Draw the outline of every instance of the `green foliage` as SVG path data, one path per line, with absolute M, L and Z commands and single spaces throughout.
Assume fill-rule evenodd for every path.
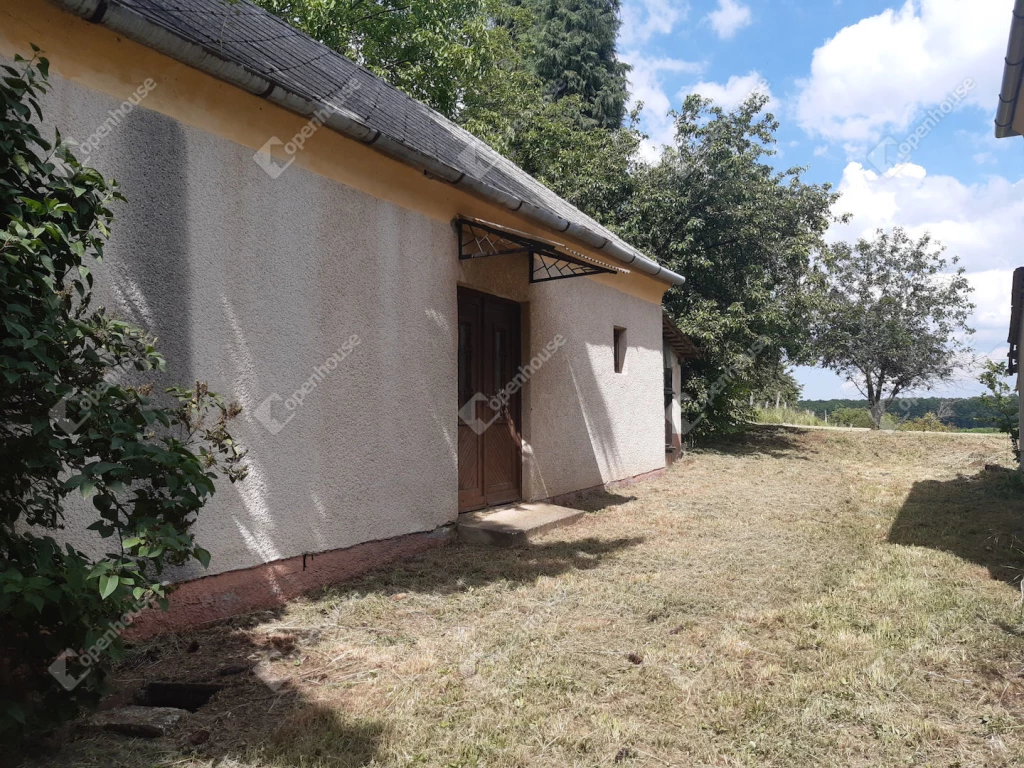
M 228 434 L 227 422 L 239 411 L 199 384 L 194 391 L 172 390 L 177 406 L 165 409 L 150 403 L 148 386 L 111 382 L 113 372 L 133 372 L 136 379 L 165 367 L 151 340 L 139 329 L 92 308 L 92 262 L 100 260 L 112 218 L 111 201 L 121 199 L 114 184 L 78 162 L 57 135 L 54 144 L 43 139 L 32 121 L 42 119 L 38 97 L 46 91 L 47 60 L 27 62 L 19 58 L 0 83 L 0 297 L 5 308 L 0 336 L 0 738 L 18 737 L 70 716 L 97 697 L 103 681 L 103 662 L 121 653 L 120 639 L 108 636 L 109 626 L 145 603 L 166 598 L 163 568 L 196 559 L 206 566 L 210 555 L 197 545 L 189 529 L 196 514 L 214 492 L 219 470 L 232 481 L 244 477 L 243 453 Z M 96 561 L 69 545 L 61 546 L 49 535 L 63 526 L 66 510 L 74 506 L 109 547 L 107 555 Z M 72 692 L 64 690 L 46 669 L 67 648 L 75 654 L 65 660 L 70 678 L 88 673 Z
M 654 166 L 639 165 L 634 172 L 636 190 L 622 206 L 624 216 L 618 228 L 630 242 L 687 278 L 686 284 L 667 293 L 664 305 L 676 322 L 706 353 L 688 368 L 685 387 L 705 416 L 700 429 L 709 433 L 750 417 L 750 396 L 779 379 L 787 361 L 800 361 L 804 356 L 809 308 L 804 285 L 812 255 L 823 246 L 823 236 L 833 219 L 830 210 L 837 197 L 828 185 L 810 185 L 802 181 L 803 168 L 774 169 L 777 122 L 771 114 L 763 114 L 768 99 L 758 93 L 730 112 L 697 95 L 688 97 L 676 119 L 676 141 Z
M 819 419 L 811 412 L 791 407 L 765 407 L 755 408 L 754 422 L 764 424 L 781 424 L 805 426 L 825 426 L 825 422 Z
M 1000 431 L 1009 435 L 1014 459 L 1019 465 L 1021 460 L 1019 443 L 1020 437 L 1019 398 L 1014 396 L 1012 388 L 1005 380 L 1009 375 L 1007 364 L 1002 362 L 987 361 L 978 380 L 990 391 L 980 398 L 986 411 L 988 423 Z
M 901 431 L 913 431 L 944 432 L 953 431 L 953 429 L 940 420 L 935 413 L 929 412 L 923 416 L 899 422 L 897 429 Z
M 473 102 L 500 81 L 503 62 L 518 57 L 512 46 L 509 20 L 516 16 L 503 0 L 306 0 L 254 0 L 257 4 L 419 100 L 450 118 L 457 119 L 464 105 Z
M 535 24 L 528 34 L 531 44 L 527 57 L 530 71 L 540 79 L 545 96 L 556 102 L 567 97 L 578 97 L 581 104 L 581 127 L 619 128 L 626 114 L 628 66 L 618 60 L 615 47 L 619 29 L 619 0 L 526 0 L 523 4 L 534 12 Z
M 829 414 L 829 423 L 836 426 L 840 426 L 864 428 L 870 428 L 874 425 L 869 409 L 865 408 L 840 408 Z
M 822 365 L 846 377 L 867 398 L 875 429 L 899 392 L 929 387 L 953 376 L 957 354 L 966 348 L 958 335 L 973 332 L 966 324 L 974 305 L 968 300 L 972 289 L 961 268 L 946 274 L 946 266 L 959 263 L 955 256 L 948 263 L 927 233 L 915 242 L 899 227 L 889 233 L 879 230 L 873 240 L 859 240 L 855 246 L 841 243 L 826 250 L 815 275 L 816 309 L 813 320 L 814 356 Z
M 992 430 L 985 425 L 991 424 L 991 412 L 981 397 L 963 398 L 898 398 L 894 399 L 889 409 L 898 420 L 903 420 L 919 418 L 930 412 L 934 413 L 943 423 L 960 431 Z M 800 401 L 798 407 L 812 410 L 820 419 L 829 414 L 830 421 L 835 411 L 841 408 L 867 408 L 867 400 L 834 399 L 826 400 Z M 1016 392 L 1009 392 L 1010 407 L 1016 412 L 1018 398 Z

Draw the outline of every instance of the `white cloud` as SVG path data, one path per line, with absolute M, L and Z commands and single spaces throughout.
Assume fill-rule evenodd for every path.
M 663 76 L 667 74 L 698 74 L 704 70 L 703 63 L 663 57 L 648 57 L 635 51 L 622 54 L 620 58 L 633 68 L 629 74 L 631 103 L 643 102 L 644 128 L 651 138 L 641 148 L 645 159 L 652 160 L 658 156 L 661 146 L 672 143 L 674 136 L 673 122 L 667 114 L 673 106 L 663 83 Z
M 828 145 L 818 145 L 813 151 L 814 157 L 818 157 L 827 156 L 829 149 Z
M 959 255 L 967 270 L 1012 269 L 1021 257 L 1016 251 L 1016 244 L 1024 242 L 1024 180 L 1013 183 L 1000 176 L 993 176 L 981 183 L 968 185 L 951 176 L 928 174 L 924 167 L 910 163 L 904 164 L 883 175 L 852 161 L 845 167 L 838 189 L 842 196 L 836 207 L 836 212 L 851 212 L 854 218 L 848 225 L 835 225 L 829 233 L 833 238 L 850 240 L 870 234 L 877 228 L 905 227 L 913 236 L 927 231 L 949 248 L 949 253 Z
M 623 5 L 621 11 L 621 25 L 619 35 L 619 42 L 622 47 L 647 42 L 653 35 L 666 35 L 671 33 L 677 24 L 685 19 L 689 12 L 689 3 L 684 0 L 628 0 Z
M 833 226 L 829 233 L 830 239 L 851 241 L 863 236 L 871 236 L 876 228 L 889 229 L 899 224 L 915 237 L 928 231 L 947 248 L 946 256 L 958 255 L 975 291 L 971 299 L 977 306 L 969 324 L 978 331 L 970 342 L 981 354 L 1004 347 L 1009 318 L 1009 307 L 1012 272 L 1022 258 L 1015 247 L 1024 241 L 1024 180 L 1013 183 L 997 175 L 980 184 L 967 185 L 950 176 L 928 174 L 924 167 L 908 163 L 881 175 L 856 163 L 846 165 L 838 190 L 842 195 L 835 211 L 853 213 L 853 220 L 849 224 Z
M 814 52 L 810 76 L 798 82 L 800 90 L 796 106 L 798 121 L 807 132 L 837 141 L 866 142 L 877 140 L 885 130 L 903 131 L 928 107 L 942 103 L 957 87 L 969 82 L 974 84 L 960 106 L 967 104 L 993 111 L 1001 77 L 1013 0 L 909 0 L 898 10 L 890 9 L 845 28 Z
M 751 8 L 735 0 L 718 0 L 718 8 L 707 15 L 705 18 L 711 25 L 720 39 L 730 39 L 741 29 L 748 26 L 752 23 Z
M 745 101 L 751 94 L 758 92 L 766 95 L 770 98 L 766 108 L 774 110 L 776 103 L 772 97 L 770 85 L 757 71 L 752 71 L 744 76 L 731 76 L 725 84 L 713 82 L 699 82 L 693 85 L 685 87 L 680 94 L 681 98 L 692 93 L 696 93 L 711 99 L 719 106 L 727 110 L 735 108 Z

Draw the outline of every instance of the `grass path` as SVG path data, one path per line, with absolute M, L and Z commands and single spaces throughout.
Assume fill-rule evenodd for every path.
M 310 766 L 786 766 L 1005 766 L 1024 765 L 1024 629 L 1017 578 L 1024 568 L 1024 493 L 1006 465 L 1008 446 L 1000 437 L 758 428 L 747 435 L 690 453 L 660 480 L 582 501 L 593 514 L 519 552 L 455 546 L 293 604 L 285 610 L 140 648 L 117 676 L 126 689 L 150 679 L 208 679 L 223 666 L 258 663 L 257 674 L 220 678 L 234 681 L 167 743 L 80 737 L 44 764 L 68 766 Z

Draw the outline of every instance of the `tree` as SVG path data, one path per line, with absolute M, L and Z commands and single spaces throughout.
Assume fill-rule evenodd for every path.
M 946 273 L 947 266 L 955 266 L 959 259 L 954 256 L 949 263 L 927 233 L 915 241 L 898 227 L 890 233 L 878 230 L 873 240 L 860 239 L 853 247 L 842 242 L 826 250 L 816 273 L 815 289 L 818 305 L 813 321 L 814 353 L 821 365 L 842 375 L 866 397 L 875 429 L 879 428 L 883 416 L 900 393 L 929 387 L 953 377 L 958 354 L 967 349 L 960 336 L 974 332 L 966 324 L 974 306 L 969 299 L 971 288 L 961 268 Z
M 75 714 L 81 705 L 95 701 L 102 689 L 105 661 L 118 657 L 123 647 L 115 628 L 154 600 L 167 606 L 163 567 L 195 560 L 207 566 L 210 555 L 197 544 L 189 527 L 214 490 L 219 473 L 234 481 L 244 477 L 243 451 L 233 442 L 226 423 L 240 411 L 198 383 L 194 390 L 173 389 L 176 405 L 162 408 L 151 402 L 144 376 L 166 366 L 146 333 L 92 306 L 92 262 L 100 260 L 112 220 L 111 202 L 120 197 L 115 184 L 76 160 L 57 134 L 54 144 L 43 139 L 34 121 L 43 120 L 38 97 L 46 91 L 47 60 L 39 58 L 27 63 L 19 56 L 0 82 L 0 296 L 4 309 L 0 338 L 0 738 L 20 737 Z M 74 503 L 110 549 L 96 561 L 68 544 L 60 546 L 52 535 L 64 526 L 66 509 Z M 137 380 L 135 385 L 110 380 L 118 371 Z
M 1020 440 L 1020 422 L 1019 399 L 1015 397 L 1011 386 L 1004 380 L 1009 376 L 1007 364 L 1003 362 L 996 362 L 989 360 L 985 364 L 979 380 L 988 390 L 987 394 L 981 395 L 979 399 L 986 414 L 980 419 L 1009 436 L 1011 444 L 1011 451 L 1016 463 L 1021 467 Z
M 688 367 L 689 417 L 702 414 L 702 430 L 713 431 L 741 421 L 748 416 L 750 394 L 785 369 L 785 363 L 804 359 L 809 305 L 805 284 L 813 253 L 822 247 L 824 234 L 834 219 L 830 210 L 837 197 L 829 185 L 806 184 L 801 178 L 804 168 L 777 170 L 770 160 L 775 154 L 777 119 L 765 111 L 767 96 L 756 94 L 730 112 L 699 96 L 689 96 L 675 118 L 676 140 L 655 165 L 639 165 L 635 172 L 636 191 L 625 204 L 623 220 L 617 228 L 632 243 L 686 278 L 686 284 L 672 289 L 665 296 L 665 307 L 683 331 L 694 338 L 705 354 Z
M 620 0 L 527 0 L 524 4 L 536 14 L 536 24 L 531 34 L 532 50 L 526 55 L 532 71 L 541 79 L 546 96 L 555 101 L 572 96 L 580 97 L 586 127 L 595 126 L 608 129 L 619 128 L 626 113 L 628 66 L 616 58 L 616 41 L 621 23 L 619 18 Z
M 463 105 L 499 81 L 505 61 L 516 58 L 511 35 L 516 28 L 516 12 L 503 0 L 253 0 L 260 6 L 394 85 L 412 97 L 425 103 L 449 118 L 458 119 Z

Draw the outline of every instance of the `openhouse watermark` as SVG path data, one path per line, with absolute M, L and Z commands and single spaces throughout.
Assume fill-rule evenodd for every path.
M 311 374 L 301 385 L 285 398 L 279 393 L 270 394 L 255 410 L 255 418 L 273 435 L 277 434 L 295 417 L 296 412 L 316 389 L 354 350 L 361 342 L 360 336 L 353 334 L 332 354 L 328 356 L 322 364 L 314 367 Z
M 157 86 L 157 82 L 152 78 L 147 78 L 118 108 L 108 111 L 108 116 L 85 141 L 77 143 L 79 154 L 84 158 L 89 157 L 99 146 L 127 117 Z
M 273 179 L 278 179 L 294 162 L 299 152 L 303 150 L 308 141 L 337 109 L 322 104 L 313 113 L 310 119 L 287 141 L 283 141 L 276 135 L 268 139 L 253 156 L 253 160 Z M 331 98 L 342 103 L 361 88 L 355 78 L 351 77 Z M 272 153 L 273 148 L 281 146 L 286 159 L 278 160 Z
M 868 155 L 867 159 L 874 168 L 883 174 L 900 164 L 908 162 L 912 154 L 943 120 L 958 107 L 976 87 L 975 80 L 967 78 L 949 93 L 943 101 L 929 111 L 917 124 L 914 130 L 901 141 L 897 141 L 893 136 L 886 136 Z
M 537 354 L 526 364 L 519 367 L 516 374 L 499 392 L 489 397 L 482 393 L 475 393 L 458 411 L 459 418 L 477 434 L 482 435 L 505 412 L 511 400 L 543 365 L 567 342 L 563 335 L 558 334 Z M 478 404 L 486 404 L 493 413 L 486 421 L 478 416 Z
M 116 620 L 109 623 L 101 636 L 89 648 L 76 651 L 69 648 L 62 652 L 48 667 L 49 672 L 65 690 L 70 691 L 77 687 L 90 673 L 103 656 L 105 650 L 111 646 L 117 638 L 129 628 L 143 611 L 156 605 L 160 598 L 154 594 L 147 599 L 136 603 Z M 82 669 L 75 674 L 71 674 L 68 668 L 69 660 L 73 662 Z

